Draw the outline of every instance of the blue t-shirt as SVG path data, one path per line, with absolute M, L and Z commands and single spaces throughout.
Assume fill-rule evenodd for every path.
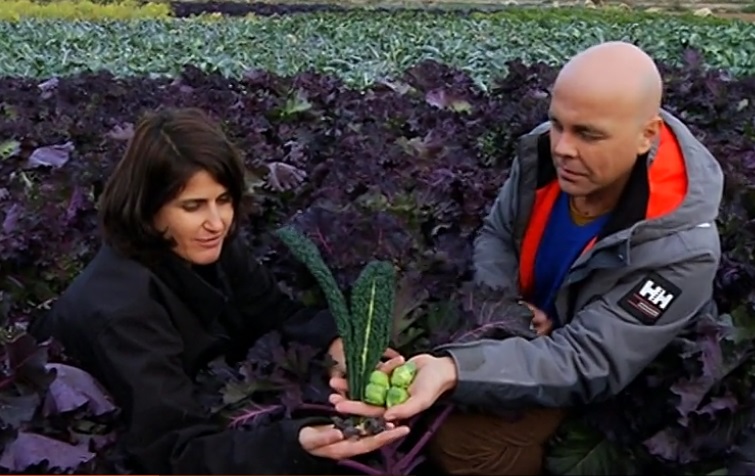
M 561 317 L 557 315 L 555 308 L 555 299 L 559 289 L 570 268 L 590 241 L 598 234 L 610 215 L 605 214 L 583 225 L 575 224 L 570 213 L 569 197 L 565 193 L 560 192 L 549 218 L 542 236 L 535 259 L 534 280 L 534 296 L 532 304 L 543 310 L 554 323 L 554 327 L 558 327 Z

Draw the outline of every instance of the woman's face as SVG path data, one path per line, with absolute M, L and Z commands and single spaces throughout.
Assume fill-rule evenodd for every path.
M 206 171 L 199 171 L 191 177 L 179 195 L 164 205 L 158 212 L 155 218 L 155 227 L 177 243 L 172 250 L 185 260 L 193 264 L 211 264 L 219 258 L 224 240 L 228 233 L 234 218 L 233 201 L 226 188 L 220 184 Z

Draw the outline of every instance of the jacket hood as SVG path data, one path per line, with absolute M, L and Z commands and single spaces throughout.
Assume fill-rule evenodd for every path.
M 661 117 L 670 132 L 676 140 L 683 159 L 686 178 L 686 192 L 680 204 L 672 210 L 659 216 L 644 220 L 637 223 L 633 232 L 634 239 L 652 239 L 662 235 L 671 234 L 681 230 L 710 223 L 717 219 L 724 186 L 724 175 L 719 163 L 708 149 L 696 138 L 685 124 L 666 110 L 661 110 Z M 656 157 L 661 140 L 668 139 L 662 135 L 660 140 L 656 141 L 648 156 L 648 169 L 650 169 Z M 655 183 L 651 181 L 651 194 L 661 192 L 652 188 L 667 186 L 663 179 Z M 675 180 L 672 176 L 667 180 Z

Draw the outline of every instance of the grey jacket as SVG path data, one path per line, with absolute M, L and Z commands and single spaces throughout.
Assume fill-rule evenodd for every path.
M 721 253 L 716 220 L 723 189 L 723 173 L 716 160 L 679 120 L 663 110 L 662 118 L 679 143 L 687 172 L 687 191 L 681 205 L 669 213 L 653 219 L 645 219 L 645 206 L 649 192 L 647 169 L 655 160 L 658 142 L 638 165 L 640 170 L 630 182 L 626 193 L 614 214 L 623 217 L 610 225 L 612 229 L 574 263 L 557 297 L 556 307 L 564 325 L 554 330 L 550 336 L 529 340 L 517 337 L 504 340 L 488 339 L 440 347 L 454 359 L 458 370 L 458 385 L 450 396 L 452 401 L 495 409 L 528 406 L 564 407 L 604 400 L 620 392 L 682 331 L 703 312 L 716 312 L 712 299 L 713 280 L 718 267 Z M 475 243 L 474 263 L 478 282 L 518 293 L 518 265 L 524 232 L 533 207 L 535 191 L 555 177 L 548 145 L 548 123 L 539 126 L 522 138 L 510 171 Z

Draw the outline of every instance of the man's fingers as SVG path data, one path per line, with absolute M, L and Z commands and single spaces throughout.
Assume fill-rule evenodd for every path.
M 394 357 L 387 361 L 378 365 L 378 370 L 390 374 L 395 368 L 399 367 L 405 363 L 405 357 L 398 355 L 400 356 Z
M 426 409 L 430 406 L 425 399 L 418 396 L 410 396 L 406 401 L 401 404 L 397 405 L 386 410 L 383 416 L 388 421 L 399 421 L 408 419 L 418 414 Z
M 533 319 L 532 317 L 532 322 L 536 325 L 542 324 L 546 322 L 547 320 L 546 316 L 544 314 L 540 313 L 535 313 Z
M 370 417 L 376 417 L 380 416 L 385 412 L 385 408 L 366 404 L 362 402 L 347 399 L 344 395 L 338 394 L 331 394 L 329 397 L 329 402 L 334 406 L 336 411 L 340 413 L 347 414 Z

